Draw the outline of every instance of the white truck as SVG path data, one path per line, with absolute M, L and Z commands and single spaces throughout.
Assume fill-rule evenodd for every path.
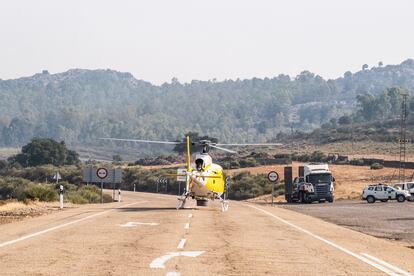
M 335 178 L 333 177 L 328 165 L 328 164 L 315 163 L 311 163 L 303 166 L 303 176 L 301 172 L 298 177 L 296 177 L 293 182 L 293 186 L 292 193 L 287 202 L 293 202 L 310 203 L 315 201 L 324 202 L 324 201 L 333 202 L 334 200 L 334 186 Z

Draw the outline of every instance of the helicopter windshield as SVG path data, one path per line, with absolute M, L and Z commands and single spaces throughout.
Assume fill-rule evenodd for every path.
M 204 166 L 204 160 L 202 159 L 196 159 L 195 163 L 196 165 L 196 169 L 198 170 L 202 170 L 202 169 Z

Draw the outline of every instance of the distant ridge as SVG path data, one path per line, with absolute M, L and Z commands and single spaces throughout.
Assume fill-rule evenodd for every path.
M 29 77 L 0 81 L 0 146 L 25 145 L 32 137 L 47 137 L 66 141 L 69 145 L 98 143 L 94 140 L 98 137 L 130 137 L 152 139 L 177 139 L 190 130 L 218 138 L 221 141 L 245 142 L 251 141 L 260 142 L 274 139 L 279 132 L 290 132 L 292 128 L 307 131 L 314 129 L 333 118 L 337 118 L 355 109 L 357 95 L 367 93 L 378 95 L 387 87 L 400 86 L 410 92 L 414 91 L 414 60 L 408 59 L 397 65 L 377 66 L 353 73 L 345 72 L 343 77 L 331 80 L 327 80 L 308 71 L 303 72 L 295 77 L 280 75 L 272 78 L 216 81 L 193 81 L 189 83 L 181 83 L 175 79 L 168 83 L 156 85 L 135 78 L 132 74 L 108 69 L 89 70 L 85 69 L 72 69 L 65 72 L 54 74 L 44 71 Z

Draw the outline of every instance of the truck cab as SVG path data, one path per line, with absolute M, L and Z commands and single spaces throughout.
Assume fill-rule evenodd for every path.
M 328 164 L 316 163 L 311 163 L 304 166 L 299 166 L 299 176 L 292 181 L 292 167 L 288 166 L 284 168 L 285 194 L 285 198 L 288 203 L 296 202 L 305 203 L 310 203 L 316 201 L 322 202 L 326 201 L 330 202 L 334 202 L 334 183 L 335 179 L 329 169 Z
M 333 202 L 334 198 L 334 184 L 335 178 L 333 177 L 328 165 L 329 164 L 311 163 L 304 166 L 304 173 L 303 177 L 305 182 L 311 184 L 313 188 L 313 194 L 312 192 L 308 194 L 308 199 L 310 202 L 317 201 L 324 201 Z

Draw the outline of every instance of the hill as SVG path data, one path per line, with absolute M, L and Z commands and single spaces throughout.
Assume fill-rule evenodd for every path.
M 410 92 L 414 87 L 414 60 L 408 59 L 400 64 L 375 67 L 354 73 L 346 72 L 343 77 L 333 80 L 327 80 L 306 70 L 294 78 L 286 75 L 280 75 L 275 78 L 215 81 L 193 81 L 189 83 L 181 83 L 176 79 L 159 86 L 134 78 L 131 74 L 118 72 L 111 70 L 92 70 L 74 69 L 60 74 L 50 74 L 46 71 L 34 76 L 11 80 L 0 80 L 0 94 L 2 98 L 0 102 L 0 146 L 21 146 L 34 137 L 48 137 L 58 140 L 64 140 L 69 146 L 84 145 L 99 146 L 96 137 L 131 137 L 151 139 L 170 140 L 181 139 L 183 134 L 191 130 L 214 137 L 224 142 L 266 141 L 274 139 L 278 133 L 290 131 L 292 127 L 304 131 L 310 131 L 342 115 L 352 113 L 357 104 L 357 95 L 368 93 L 379 95 L 386 87 L 401 86 Z M 143 151 L 147 148 L 142 146 L 138 151 Z

